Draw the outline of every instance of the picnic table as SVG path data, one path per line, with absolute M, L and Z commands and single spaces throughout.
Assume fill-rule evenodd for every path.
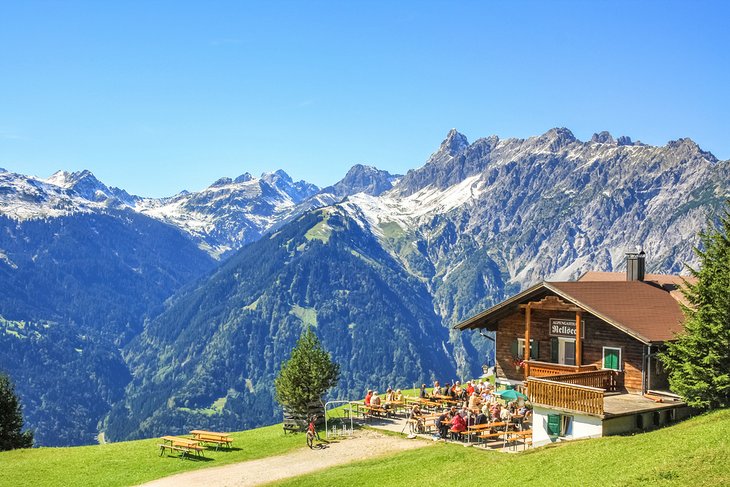
M 164 436 L 160 438 L 164 443 L 159 444 L 160 452 L 160 456 L 164 455 L 165 450 L 175 451 L 180 452 L 180 458 L 183 459 L 193 453 L 197 456 L 204 456 L 203 453 L 204 448 L 201 446 L 199 441 L 181 437 L 171 436 Z
M 218 450 L 221 445 L 225 445 L 229 449 L 233 440 L 230 436 L 230 433 L 213 432 L 202 430 L 194 430 L 190 432 L 194 439 L 202 443 L 212 443 L 216 445 L 216 450 Z

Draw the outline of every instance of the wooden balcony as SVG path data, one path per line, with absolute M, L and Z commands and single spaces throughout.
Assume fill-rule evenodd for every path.
M 542 378 L 530 376 L 527 381 L 528 394 L 531 402 L 542 405 L 586 413 L 600 416 L 604 415 L 604 395 L 606 391 L 617 391 L 620 384 L 621 372 L 613 370 L 604 369 L 602 370 L 586 370 L 581 372 L 557 374 L 542 377 Z M 531 367 L 531 372 L 535 371 Z
M 604 413 L 604 397 L 605 389 L 584 385 L 561 382 L 553 380 L 530 377 L 527 382 L 529 399 L 534 404 L 580 412 L 602 417 Z
M 597 366 L 593 365 L 575 366 L 559 364 L 531 360 L 527 362 L 529 369 L 529 376 L 536 377 L 542 377 L 566 374 L 572 374 L 580 372 L 597 370 Z

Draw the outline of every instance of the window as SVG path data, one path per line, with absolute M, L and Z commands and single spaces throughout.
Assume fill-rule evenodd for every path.
M 547 431 L 549 436 L 559 436 L 564 437 L 572 435 L 572 428 L 573 416 L 554 414 L 548 414 L 547 419 Z
M 524 338 L 517 338 L 515 342 L 513 342 L 512 348 L 512 353 L 514 358 L 525 359 L 525 342 Z M 530 360 L 538 360 L 539 354 L 539 341 L 533 340 L 535 339 L 530 339 L 531 346 L 530 349 Z
M 622 370 L 621 353 L 621 349 L 612 347 L 603 347 L 603 369 Z

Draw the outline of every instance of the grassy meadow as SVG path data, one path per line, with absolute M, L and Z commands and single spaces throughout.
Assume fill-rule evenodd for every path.
M 387 457 L 345 465 L 314 474 L 295 478 L 275 484 L 279 486 L 365 485 L 377 478 L 377 485 L 402 486 L 439 484 L 470 487 L 484 483 L 490 485 L 549 486 L 582 486 L 599 485 L 631 486 L 635 485 L 708 486 L 730 485 L 730 410 L 722 410 L 697 417 L 673 426 L 647 433 L 562 443 L 515 454 L 484 451 L 453 444 L 436 443 L 422 449 L 412 450 Z
M 304 434 L 284 434 L 281 424 L 232 434 L 234 440 L 232 450 L 205 450 L 205 459 L 183 460 L 171 455 L 159 456 L 159 438 L 79 447 L 39 448 L 0 452 L 0 486 L 13 486 L 32 485 L 36 487 L 65 486 L 100 486 L 109 487 L 134 485 L 183 471 L 227 464 L 282 454 L 297 448 L 306 447 Z
M 425 447 L 382 458 L 340 466 L 311 475 L 298 477 L 276 484 L 283 486 L 365 485 L 377 478 L 377 484 L 390 486 L 431 485 L 435 476 L 439 484 L 471 487 L 483 479 L 494 485 L 553 486 L 617 485 L 707 486 L 730 485 L 730 409 L 702 415 L 666 428 L 643 434 L 562 443 L 515 454 L 506 454 L 450 444 L 428 442 Z M 129 486 L 184 471 L 279 455 L 304 446 L 304 435 L 284 435 L 280 424 L 233 434 L 235 447 L 231 450 L 205 451 L 205 460 L 180 460 L 173 456 L 158 457 L 158 438 L 91 446 L 59 448 L 40 448 L 0 452 L 0 486 Z

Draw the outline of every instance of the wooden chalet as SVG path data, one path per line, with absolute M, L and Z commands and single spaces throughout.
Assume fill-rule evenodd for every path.
M 525 389 L 535 408 L 535 422 L 543 415 L 544 422 L 553 421 L 552 433 L 572 431 L 571 437 L 600 436 L 649 427 L 663 421 L 653 413 L 685 406 L 674 396 L 660 392 L 668 390 L 667 377 L 656 354 L 683 329 L 684 316 L 679 303 L 683 297 L 678 288 L 683 279 L 678 276 L 644 274 L 644 252 L 627 254 L 627 274 L 617 273 L 589 272 L 574 282 L 542 282 L 457 325 L 458 330 L 480 329 L 495 332 L 495 370 L 498 381 Z M 554 441 L 561 434 L 548 434 L 547 425 L 542 442 Z M 676 418 L 676 411 L 665 416 L 665 421 Z M 562 419 L 560 429 L 554 425 L 559 414 Z M 535 445 L 540 442 L 540 434 L 536 430 Z M 646 399 L 644 395 L 650 391 L 654 400 Z

